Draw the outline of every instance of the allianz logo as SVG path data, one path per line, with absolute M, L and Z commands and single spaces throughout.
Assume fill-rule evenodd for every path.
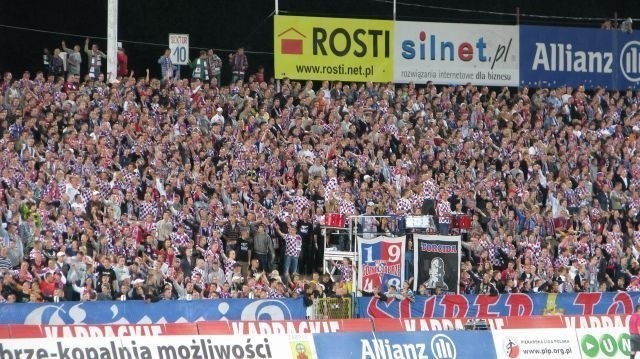
M 536 49 L 532 64 L 531 69 L 535 71 L 540 70 L 546 71 L 569 72 L 599 73 L 608 74 L 613 73 L 614 59 L 614 53 L 609 51 L 586 51 L 574 48 L 571 43 L 539 43 L 535 43 Z M 619 60 L 619 64 L 620 70 L 626 79 L 632 82 L 640 81 L 640 41 L 630 41 L 625 44 L 620 53 Z
M 392 359 L 396 358 L 415 359 L 457 359 L 457 350 L 455 344 L 451 338 L 444 334 L 438 334 L 432 337 L 430 345 L 431 352 L 431 356 L 428 355 L 426 343 L 393 343 L 388 339 L 361 339 L 361 347 L 362 353 L 361 357 L 364 359 Z

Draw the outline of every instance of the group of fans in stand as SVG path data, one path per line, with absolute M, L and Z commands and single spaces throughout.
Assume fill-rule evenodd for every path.
M 640 290 L 640 216 L 640 163 L 636 154 L 640 140 L 640 92 L 599 88 L 587 92 L 583 87 L 496 89 L 465 84 L 452 85 L 294 81 L 266 79 L 263 68 L 249 76 L 247 58 L 242 49 L 228 57 L 227 65 L 211 49 L 190 62 L 193 77 L 181 80 L 167 50 L 158 60 L 160 78 L 129 75 L 105 76 L 102 67 L 103 52 L 86 42 L 84 61 L 78 45 L 68 51 L 67 73 L 61 73 L 57 59 L 48 61 L 56 67 L 15 77 L 6 71 L 0 84 L 0 273 L 0 300 L 7 303 L 73 300 L 146 300 L 297 297 L 348 296 L 356 267 L 349 259 L 334 263 L 341 275 L 324 274 L 325 214 L 397 216 L 428 215 L 434 218 L 437 232 L 448 234 L 455 214 L 466 214 L 471 220 L 464 233 L 460 292 L 480 294 Z M 399 229 L 386 217 L 356 223 L 360 233 L 393 233 Z M 401 299 L 413 296 L 411 277 L 402 287 L 371 295 Z M 227 86 L 221 83 L 221 67 L 229 65 L 233 78 Z M 418 282 L 416 295 L 428 295 L 438 290 Z M 80 77 L 80 63 L 86 63 L 86 76 Z

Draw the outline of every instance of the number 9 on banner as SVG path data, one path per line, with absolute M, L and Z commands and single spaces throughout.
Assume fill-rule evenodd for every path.
M 400 258 L 402 252 L 401 247 L 400 245 L 390 245 L 387 249 L 387 253 L 389 257 L 388 261 L 393 263 L 398 261 Z

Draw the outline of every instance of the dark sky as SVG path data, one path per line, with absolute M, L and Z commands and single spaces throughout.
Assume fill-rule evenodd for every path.
M 249 59 L 252 72 L 259 64 L 264 64 L 270 76 L 272 65 L 272 37 L 274 0 L 213 0 L 205 1 L 183 0 L 120 0 L 119 18 L 119 39 L 123 41 L 132 68 L 141 75 L 148 66 L 155 75 L 158 71 L 155 61 L 162 52 L 169 32 L 190 33 L 191 57 L 195 56 L 198 46 L 229 50 L 243 45 L 250 53 Z M 23 0 L 19 1 L 0 1 L 0 71 L 40 70 L 43 48 L 56 48 L 64 38 L 68 45 L 84 42 L 84 35 L 106 37 L 106 0 L 80 0 L 46 1 Z M 640 17 L 640 1 L 564 0 L 515 1 L 511 0 L 483 1 L 398 0 L 397 19 L 413 21 L 470 22 L 505 24 L 516 24 L 515 16 L 483 13 L 478 11 L 515 13 L 518 6 L 521 13 L 548 16 L 585 17 L 601 18 L 613 16 L 616 10 L 620 16 Z M 328 0 L 320 1 L 280 0 L 281 14 L 392 19 L 392 6 L 389 0 Z M 597 21 L 578 21 L 567 19 L 522 16 L 521 23 L 585 26 L 597 26 Z M 6 25 L 43 30 L 39 32 L 11 29 Z M 441 7 L 471 10 L 467 11 L 453 11 Z M 48 32 L 75 34 L 80 36 L 53 34 Z M 97 40 L 103 49 L 107 41 Z M 226 51 L 220 51 L 221 58 L 226 58 Z M 138 41 L 146 44 L 131 43 L 127 41 Z

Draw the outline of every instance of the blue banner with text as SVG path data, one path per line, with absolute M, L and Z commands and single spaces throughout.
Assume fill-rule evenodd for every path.
M 444 359 L 467 358 L 497 358 L 491 332 L 487 331 L 441 331 L 439 332 L 402 333 L 339 333 L 317 334 L 313 335 L 318 357 L 325 358 L 391 359 L 396 358 L 433 358 Z
M 359 317 L 364 318 L 432 318 L 515 316 L 550 315 L 560 314 L 571 315 L 631 314 L 640 297 L 640 292 L 597 292 L 595 293 L 571 293 L 549 294 L 545 293 L 525 294 L 506 294 L 497 296 L 481 295 L 416 296 L 415 301 L 391 299 L 387 301 L 382 301 L 377 298 L 363 297 L 358 299 Z
M 225 300 L 163 301 L 155 303 L 147 303 L 143 301 L 108 301 L 86 302 L 36 303 L 21 303 L 0 305 L 0 324 L 36 324 L 53 325 L 76 324 L 147 324 L 189 322 L 208 320 L 301 320 L 305 318 L 306 311 L 302 299 L 285 299 L 281 300 L 269 299 L 260 300 L 238 299 Z
M 532 26 L 520 26 L 520 84 L 534 87 L 552 87 L 584 85 L 587 89 L 599 86 L 612 89 L 640 88 L 640 33 L 636 32 L 630 34 L 625 32 L 592 28 L 583 28 Z

